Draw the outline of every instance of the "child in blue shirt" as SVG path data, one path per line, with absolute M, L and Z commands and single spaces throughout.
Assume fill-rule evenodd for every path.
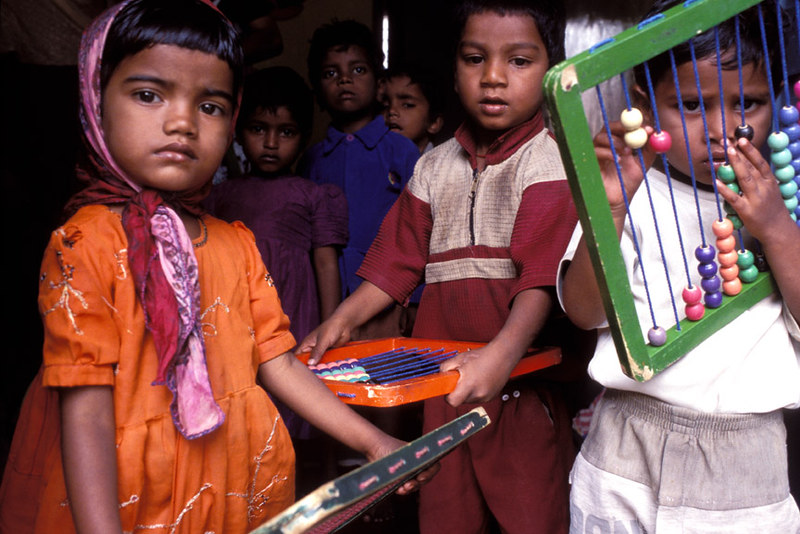
M 411 176 L 419 154 L 417 147 L 408 139 L 389 130 L 378 111 L 377 92 L 382 56 L 370 30 L 356 21 L 339 21 L 321 26 L 314 32 L 308 57 L 309 78 L 321 108 L 329 113 L 332 120 L 325 139 L 309 148 L 299 167 L 300 174 L 318 183 L 331 183 L 338 186 L 345 192 L 349 214 L 349 239 L 340 259 L 343 298 L 353 292 L 361 282 L 356 273 L 386 214 Z M 389 330 L 382 330 L 381 335 L 399 334 L 399 310 L 389 309 L 384 320 Z M 365 334 L 361 337 L 379 337 Z

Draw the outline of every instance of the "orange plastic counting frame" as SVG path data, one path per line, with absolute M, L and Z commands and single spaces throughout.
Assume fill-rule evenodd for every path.
M 331 379 L 323 379 L 327 386 L 345 403 L 365 406 L 382 407 L 396 406 L 448 394 L 455 388 L 459 375 L 456 371 L 440 373 L 436 362 L 440 362 L 457 354 L 484 346 L 480 343 L 398 337 L 371 341 L 355 342 L 328 351 L 324 354 L 317 367 L 354 360 L 365 362 L 379 355 L 407 349 L 410 354 L 394 356 L 393 361 L 407 364 L 415 359 L 423 366 L 433 369 L 427 375 L 417 371 L 408 372 L 396 367 L 392 369 L 392 363 L 381 366 L 388 369 L 379 380 L 365 377 L 363 382 L 350 382 Z M 512 371 L 511 378 L 530 373 L 561 363 L 561 351 L 556 348 L 531 349 Z M 307 362 L 309 353 L 297 355 L 302 362 Z

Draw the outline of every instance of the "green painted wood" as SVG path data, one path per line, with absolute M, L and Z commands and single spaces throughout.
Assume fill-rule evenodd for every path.
M 668 331 L 668 342 L 662 347 L 649 346 L 641 332 L 648 330 L 639 323 L 626 273 L 594 150 L 590 129 L 583 111 L 581 93 L 679 44 L 748 8 L 758 4 L 760 0 L 697 0 L 683 3 L 672 8 L 656 19 L 621 32 L 610 42 L 597 46 L 555 66 L 546 74 L 544 82 L 545 94 L 552 120 L 552 127 L 562 153 L 565 167 L 603 299 L 603 304 L 622 367 L 629 376 L 641 381 L 647 380 L 669 366 L 720 328 L 757 302 L 774 292 L 777 288 L 771 275 L 763 273 L 752 284 L 745 284 L 741 293 L 735 297 L 724 297 L 722 307 L 707 310 L 704 318 L 697 322 L 682 320 L 680 333 L 674 327 Z

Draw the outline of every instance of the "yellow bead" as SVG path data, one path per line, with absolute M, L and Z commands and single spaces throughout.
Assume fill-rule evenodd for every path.
M 635 107 L 630 109 L 624 109 L 621 114 L 620 119 L 621 122 L 626 131 L 632 131 L 641 127 L 643 122 L 643 117 L 641 111 Z
M 648 137 L 646 130 L 643 128 L 637 128 L 636 130 L 630 131 L 625 134 L 624 139 L 626 145 L 633 149 L 638 149 L 642 147 L 647 143 Z

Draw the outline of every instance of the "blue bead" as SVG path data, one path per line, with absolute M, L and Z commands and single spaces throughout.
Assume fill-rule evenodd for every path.
M 797 123 L 800 116 L 797 109 L 793 106 L 785 105 L 779 111 L 779 120 L 782 126 L 788 126 Z
M 697 268 L 698 272 L 702 278 L 708 278 L 714 276 L 717 272 L 717 266 L 716 262 L 712 261 L 707 263 L 700 263 Z
M 701 279 L 700 285 L 705 293 L 710 293 L 719 292 L 721 287 L 721 282 L 720 278 L 716 276 Z
M 706 293 L 704 297 L 704 301 L 705 305 L 709 308 L 715 308 L 719 307 L 722 303 L 722 293 L 718 291 L 714 293 Z
M 707 263 L 713 261 L 716 255 L 716 251 L 714 247 L 710 245 L 704 246 L 706 247 L 700 246 L 695 249 L 695 256 L 699 262 L 703 263 Z
M 786 126 L 781 128 L 784 133 L 786 133 L 791 143 L 792 142 L 797 141 L 800 137 L 800 124 L 792 124 L 794 125 Z
M 791 163 L 792 167 L 794 167 L 796 175 L 798 173 L 800 173 L 800 158 L 796 159 L 794 159 Z
M 793 158 L 797 158 L 800 157 L 800 140 L 791 141 L 787 148 L 789 149 L 793 156 Z

